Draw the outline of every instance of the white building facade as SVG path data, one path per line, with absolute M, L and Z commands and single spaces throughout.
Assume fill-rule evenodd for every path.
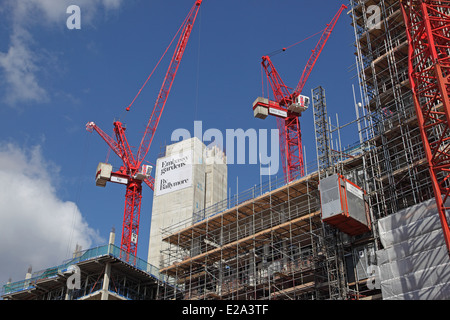
M 206 147 L 199 139 L 195 137 L 167 146 L 165 156 L 158 159 L 155 172 L 155 184 L 153 202 L 148 257 L 148 263 L 160 268 L 164 267 L 163 263 L 164 259 L 163 252 L 165 243 L 161 242 L 164 235 L 160 231 L 172 226 L 174 231 L 178 226 L 182 227 L 186 221 L 192 220 L 194 213 L 201 211 L 227 198 L 227 169 L 225 153 L 217 147 Z

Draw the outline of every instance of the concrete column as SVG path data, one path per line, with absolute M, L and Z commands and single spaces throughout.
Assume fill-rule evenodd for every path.
M 32 266 L 30 265 L 25 276 L 25 280 L 29 280 L 30 281 L 25 281 L 24 284 L 24 288 L 28 287 L 31 281 L 30 278 L 31 280 L 32 274 Z
M 111 263 L 107 262 L 105 267 L 105 271 L 102 290 L 101 300 L 108 300 L 109 290 L 109 285 L 111 270 Z
M 109 240 L 109 244 L 112 245 L 110 244 L 114 245 L 115 241 L 115 229 L 114 226 L 111 230 Z
M 101 300 L 108 300 L 109 290 L 109 286 L 111 271 L 111 263 L 107 262 L 105 267 L 105 271 L 102 290 Z M 114 245 L 115 239 L 115 228 L 113 227 L 110 233 L 109 241 L 109 245 Z
M 32 275 L 32 267 L 31 264 L 27 270 L 26 277 L 25 275 L 25 280 L 31 279 Z
M 79 257 L 81 255 L 82 247 L 81 245 L 76 244 L 75 250 L 74 250 L 73 254 L 73 258 Z
M 113 247 L 115 243 L 115 229 L 116 228 L 112 227 L 109 238 L 108 247 L 108 253 L 111 253 L 113 251 Z

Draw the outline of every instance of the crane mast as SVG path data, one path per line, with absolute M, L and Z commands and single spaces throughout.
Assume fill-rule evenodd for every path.
M 274 66 L 269 56 L 262 56 L 262 66 L 265 72 L 271 87 L 275 101 L 271 101 L 263 98 L 259 98 L 254 102 L 253 107 L 255 117 L 264 118 L 269 114 L 276 116 L 277 124 L 280 134 L 280 140 L 281 160 L 286 180 L 289 182 L 304 175 L 303 151 L 299 118 L 303 111 L 307 109 L 309 102 L 309 98 L 301 95 L 304 86 L 342 12 L 348 6 L 342 5 L 331 21 L 327 25 L 323 32 L 304 69 L 297 86 L 292 93 L 290 88 L 285 85 L 281 77 Z
M 420 133 L 428 163 L 428 167 L 443 233 L 448 252 L 450 257 L 450 233 L 448 213 L 450 209 L 449 201 L 450 191 L 450 97 L 450 1 L 416 0 L 401 0 L 401 8 L 406 27 L 406 32 L 409 45 L 409 76 Z
M 155 104 L 136 155 L 134 156 L 125 134 L 126 128 L 119 120 L 113 123 L 114 127 L 115 139 L 111 137 L 102 130 L 93 122 L 87 123 L 86 128 L 89 132 L 96 131 L 100 136 L 119 157 L 122 160 L 123 164 L 118 171 L 113 172 L 111 165 L 103 163 L 99 164 L 96 175 L 96 185 L 105 187 L 107 181 L 118 183 L 126 185 L 124 213 L 122 228 L 121 248 L 123 252 L 136 256 L 137 250 L 142 193 L 142 182 L 146 183 L 154 191 L 154 178 L 150 176 L 151 166 L 147 165 L 143 165 L 145 158 L 148 153 L 160 119 L 185 50 L 202 1 L 203 0 L 196 0 L 182 24 L 181 29 L 181 33 Z

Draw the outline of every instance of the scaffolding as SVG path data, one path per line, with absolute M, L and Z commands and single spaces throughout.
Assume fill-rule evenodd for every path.
M 171 244 L 164 254 L 167 258 L 166 267 L 161 269 L 162 273 L 174 278 L 183 299 L 203 299 L 210 298 L 231 299 L 294 298 L 318 295 L 326 288 L 328 280 L 324 268 L 324 252 L 320 247 L 321 228 L 317 192 L 317 177 L 310 176 L 297 183 L 276 189 L 268 193 L 244 202 L 219 214 L 213 215 L 188 227 L 174 233 L 169 230 L 165 230 L 168 235 L 164 240 Z
M 229 299 L 233 300 L 362 299 L 381 299 L 381 290 L 371 285 L 371 266 L 377 265 L 377 254 L 386 250 L 383 246 L 378 228 L 380 220 L 406 209 L 412 210 L 434 196 L 416 116 L 408 75 L 408 43 L 399 0 L 351 0 L 349 13 L 355 36 L 355 63 L 358 82 L 359 100 L 353 89 L 356 117 L 354 121 L 340 126 L 337 115 L 335 126 L 328 115 L 325 89 L 320 86 L 312 90 L 313 111 L 317 161 L 309 165 L 306 176 L 288 183 L 283 177 L 275 178 L 269 175 L 269 180 L 204 209 L 193 213 L 193 217 L 161 230 L 163 241 L 168 244 L 161 250 L 162 264 L 157 276 L 147 274 L 145 280 L 151 276 L 151 285 L 144 290 L 143 282 L 130 283 L 125 274 L 116 275 L 117 279 L 110 288 L 112 294 L 121 295 L 120 290 L 131 290 L 135 283 L 139 299 Z M 369 208 L 370 231 L 355 235 L 350 235 L 322 220 L 319 182 L 332 174 L 338 174 L 362 188 Z M 95 268 L 91 276 L 82 279 L 85 291 L 77 293 L 82 297 L 98 291 L 102 284 L 94 279 L 101 279 L 104 271 Z M 343 147 L 341 131 L 351 129 L 353 134 L 358 133 L 359 141 Z M 62 287 L 54 287 L 44 298 L 62 298 L 66 293 Z M 30 281 L 26 280 L 13 293 L 28 294 Z M 42 285 L 46 283 L 37 278 L 33 283 Z M 128 281 L 123 288 L 114 284 Z M 50 284 L 52 277 L 42 277 Z
M 303 178 L 226 206 L 227 209 L 196 215 L 196 221 L 186 221 L 185 227 L 176 226 L 164 230 L 164 240 L 171 245 L 163 254 L 165 261 L 160 273 L 168 276 L 177 289 L 173 296 L 163 294 L 162 299 L 180 298 L 185 299 L 347 299 L 378 296 L 379 291 L 367 288 L 368 266 L 375 263 L 374 253 L 378 246 L 376 222 L 379 218 L 430 198 L 432 193 L 427 174 L 426 165 L 408 83 L 407 46 L 403 20 L 397 1 L 352 1 L 351 15 L 355 33 L 356 63 L 362 104 L 356 106 L 359 141 L 351 147 L 343 148 L 340 140 L 333 145 L 332 134 L 336 130 L 338 137 L 342 126 L 333 127 L 327 116 L 325 90 L 321 87 L 312 90 L 314 121 L 316 132 L 317 171 Z M 350 236 L 321 221 L 319 187 L 320 179 L 332 173 L 341 174 L 367 191 L 373 231 L 357 236 Z M 380 7 L 380 27 L 368 29 L 368 14 L 366 9 L 371 3 Z
M 355 35 L 356 59 L 362 104 L 365 114 L 361 121 L 362 125 L 360 133 L 364 136 L 366 183 L 365 189 L 371 192 L 371 205 L 374 216 L 378 219 L 434 197 L 428 173 L 426 160 L 415 113 L 413 100 L 408 77 L 408 44 L 399 1 L 390 0 L 380 1 L 351 0 L 351 17 Z M 375 25 L 373 18 L 379 19 Z M 373 7 L 376 11 L 368 11 Z
M 332 163 L 336 163 L 336 159 L 330 145 L 331 141 L 330 133 L 330 129 L 326 104 L 325 89 L 320 86 L 312 90 L 313 114 L 316 145 L 316 151 L 318 166 L 318 172 L 320 176 L 322 171 L 326 171 L 333 167 Z
M 317 171 L 291 183 L 281 185 L 264 193 L 255 193 L 259 186 L 253 190 L 254 195 L 217 210 L 198 216 L 196 221 L 187 221 L 183 228 L 165 230 L 165 240 L 170 246 L 165 253 L 166 260 L 161 272 L 175 283 L 177 294 L 161 298 L 202 299 L 347 299 L 380 298 L 380 291 L 366 284 L 370 275 L 370 266 L 377 264 L 375 252 L 381 248 L 377 223 L 380 219 L 434 197 L 408 79 L 408 44 L 399 1 L 351 0 L 350 15 L 355 37 L 355 62 L 360 95 L 358 104 L 354 90 L 356 120 L 343 125 L 333 125 L 327 113 L 325 91 L 321 86 L 312 90 L 313 112 L 316 135 Z M 321 179 L 336 172 L 365 190 L 370 212 L 371 231 L 352 237 L 322 221 L 318 187 Z M 360 140 L 346 147 L 341 146 L 340 132 L 354 123 Z M 337 141 L 332 140 L 335 133 Z
M 374 247 L 377 257 L 385 249 L 381 240 L 378 220 L 389 218 L 394 214 L 422 205 L 425 201 L 435 199 L 414 105 L 413 96 L 408 75 L 409 71 L 409 46 L 404 22 L 399 1 L 389 0 L 380 1 L 368 0 L 352 0 L 350 13 L 355 36 L 356 62 L 363 115 L 360 121 L 360 134 L 365 152 L 362 159 L 365 173 L 364 188 L 368 192 L 373 224 Z M 436 268 L 436 260 L 431 259 L 425 263 L 430 271 Z M 412 260 L 412 264 L 420 264 L 416 255 Z M 374 264 L 385 263 L 386 261 L 375 259 Z M 399 276 L 410 276 L 408 270 Z M 387 274 L 381 274 L 382 283 Z M 405 218 L 410 224 L 410 216 Z M 408 296 L 404 287 L 404 296 Z
M 360 262 L 353 245 L 354 239 L 321 222 L 317 172 L 293 182 L 279 186 L 264 193 L 243 201 L 228 209 L 210 214 L 199 221 L 185 221 L 185 227 L 175 226 L 163 230 L 164 236 L 163 240 L 169 244 L 168 248 L 162 251 L 164 262 L 160 272 L 166 276 L 165 281 L 173 284 L 169 291 L 160 290 L 160 299 L 235 299 L 244 300 L 286 299 L 345 299 L 376 294 L 366 287 L 367 274 L 356 271 Z M 253 192 L 268 187 L 254 186 Z M 352 168 L 352 164 L 347 164 L 347 169 Z M 347 274 L 352 281 L 348 283 Z
M 110 244 L 75 252 L 74 257 L 60 265 L 32 273 L 29 270 L 29 276 L 25 280 L 9 283 L 3 286 L 0 292 L 3 300 L 152 300 L 156 299 L 158 290 L 158 283 L 162 283 L 158 269 L 145 261 L 125 252 L 111 243 Z M 70 288 L 68 284 L 74 276 L 74 267 L 78 268 L 79 281 L 78 287 Z M 165 290 L 170 290 L 170 284 L 166 284 Z

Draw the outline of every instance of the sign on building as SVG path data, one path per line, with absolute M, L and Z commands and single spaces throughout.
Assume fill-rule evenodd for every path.
M 183 189 L 192 185 L 192 157 L 191 152 L 187 152 L 169 156 L 158 160 L 156 171 L 155 195 L 158 196 L 175 191 Z

